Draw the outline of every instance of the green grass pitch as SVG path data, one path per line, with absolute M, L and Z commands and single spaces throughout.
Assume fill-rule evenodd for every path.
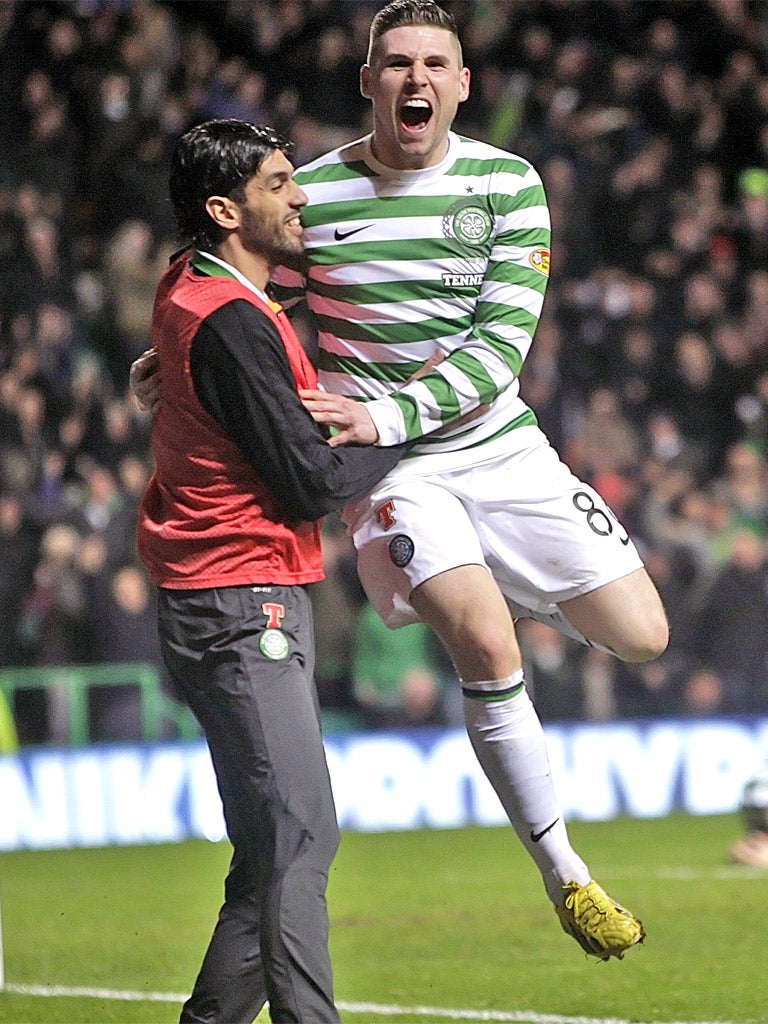
M 345 833 L 333 870 L 329 894 L 337 996 L 345 1024 L 403 1021 L 505 1020 L 525 1024 L 709 1023 L 764 1024 L 768 1021 L 768 873 L 728 866 L 727 847 L 743 831 L 739 817 L 674 818 L 570 824 L 572 841 L 606 889 L 637 912 L 647 926 L 647 942 L 620 962 L 600 963 L 588 958 L 561 930 L 545 896 L 538 874 L 508 828 L 380 834 Z M 6 990 L 0 993 L 0 1022 L 11 1024 L 174 1024 L 180 1005 L 172 999 L 191 986 L 218 908 L 229 845 L 192 842 L 179 845 L 0 854 Z

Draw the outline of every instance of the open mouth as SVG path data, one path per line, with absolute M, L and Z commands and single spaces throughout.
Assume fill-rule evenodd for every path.
M 432 113 L 432 108 L 427 100 L 414 98 L 406 101 L 400 108 L 400 117 L 402 125 L 409 130 L 417 130 L 425 128 L 431 119 Z

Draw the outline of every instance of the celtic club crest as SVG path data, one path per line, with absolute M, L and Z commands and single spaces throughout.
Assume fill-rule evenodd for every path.
M 458 201 L 452 205 L 443 217 L 442 225 L 444 236 L 448 238 L 454 238 L 470 248 L 476 248 L 485 244 L 491 236 L 493 225 L 493 219 L 487 208 L 479 202 L 477 198 L 465 198 Z

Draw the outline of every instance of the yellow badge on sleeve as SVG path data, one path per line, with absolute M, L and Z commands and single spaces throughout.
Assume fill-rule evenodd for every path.
M 530 253 L 528 258 L 531 265 L 534 269 L 546 276 L 549 276 L 550 266 L 550 250 L 545 248 L 537 248 Z

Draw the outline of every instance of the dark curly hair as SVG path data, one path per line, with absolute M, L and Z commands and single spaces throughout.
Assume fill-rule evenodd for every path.
M 224 237 L 206 210 L 206 201 L 213 195 L 227 196 L 238 202 L 245 201 L 245 184 L 260 168 L 265 159 L 277 149 L 289 156 L 293 146 L 270 128 L 235 119 L 219 119 L 205 122 L 191 128 L 179 140 L 173 153 L 169 178 L 169 191 L 181 242 L 206 250 L 215 249 Z

